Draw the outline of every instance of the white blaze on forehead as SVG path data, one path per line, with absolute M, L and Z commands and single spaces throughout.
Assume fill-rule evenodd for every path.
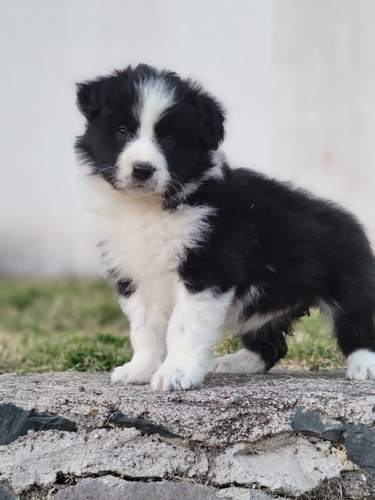
M 123 150 L 119 155 L 117 163 L 118 169 L 117 175 L 118 185 L 123 188 L 132 185 L 133 181 L 132 171 L 135 163 L 150 163 L 155 170 L 147 185 L 153 191 L 157 193 L 163 193 L 167 187 L 170 180 L 170 176 L 166 159 L 158 143 L 155 139 L 154 127 L 163 114 L 167 110 L 172 106 L 175 101 L 175 93 L 173 88 L 169 87 L 166 81 L 161 78 L 153 78 L 140 82 L 137 86 L 137 102 L 133 110 L 135 116 L 139 123 L 139 127 L 133 139 L 126 144 Z
M 154 127 L 157 122 L 165 111 L 173 105 L 175 97 L 174 90 L 170 88 L 164 80 L 155 78 L 140 83 L 138 86 L 139 100 L 136 112 L 139 118 L 140 126 L 138 136 L 147 139 L 152 140 L 154 136 Z

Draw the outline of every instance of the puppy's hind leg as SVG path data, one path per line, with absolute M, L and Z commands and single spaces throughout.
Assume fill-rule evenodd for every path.
M 337 338 L 338 344 L 346 358 L 347 362 L 347 378 L 355 380 L 375 380 L 375 328 L 372 308 L 367 309 L 363 308 L 355 312 L 349 311 L 345 311 L 339 308 L 332 316 L 334 332 Z
M 266 371 L 265 364 L 261 356 L 257 352 L 243 348 L 238 351 L 239 352 L 222 356 L 211 360 L 209 367 L 209 371 L 215 373 L 263 373 Z
M 247 332 L 242 335 L 242 341 L 245 347 L 236 353 L 217 358 L 211 361 L 210 371 L 218 373 L 264 373 L 270 369 L 278 360 L 285 356 L 288 350 L 283 329 L 276 322 L 268 322 L 256 330 Z

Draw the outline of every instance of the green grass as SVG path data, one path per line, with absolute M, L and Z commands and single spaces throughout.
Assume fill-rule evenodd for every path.
M 116 294 L 111 286 L 105 280 L 77 280 L 71 279 L 48 281 L 14 280 L 2 279 L 0 283 L 0 373 L 9 372 L 19 373 L 70 370 L 106 371 L 129 360 L 132 354 L 128 335 L 129 325 L 118 304 Z M 288 338 L 289 354 L 280 365 L 284 367 L 306 368 L 317 365 L 321 368 L 343 368 L 344 361 L 336 346 L 335 340 L 331 338 L 328 324 L 314 311 L 310 317 L 306 317 L 295 324 L 295 336 Z M 216 345 L 216 354 L 221 355 L 234 352 L 240 347 L 240 341 L 229 334 Z
M 85 280 L 33 281 L 23 281 L 0 280 L 0 373 L 9 372 L 25 373 L 30 371 L 71 370 L 105 371 L 125 362 L 131 358 L 131 350 L 128 335 L 129 325 L 117 302 L 116 294 L 105 280 L 83 281 Z
M 310 316 L 306 316 L 300 319 L 294 326 L 294 335 L 287 339 L 289 349 L 287 357 L 280 363 L 281 366 L 288 367 L 333 369 L 341 369 L 345 368 L 345 361 L 343 356 L 337 345 L 336 341 L 331 334 L 331 329 L 327 321 L 316 311 L 312 311 Z

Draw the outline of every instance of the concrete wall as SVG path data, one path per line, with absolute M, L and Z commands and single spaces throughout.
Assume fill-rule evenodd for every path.
M 63 0 L 59 2 L 18 0 L 3 4 L 0 20 L 0 37 L 2 116 L 0 124 L 0 201 L 0 273 L 31 274 L 97 274 L 99 270 L 94 223 L 83 216 L 73 148 L 74 137 L 83 130 L 83 120 L 75 108 L 75 82 L 141 61 L 173 69 L 185 76 L 191 76 L 202 83 L 224 103 L 228 111 L 227 134 L 224 149 L 234 165 L 249 166 L 312 188 L 345 204 L 363 218 L 374 235 L 375 225 L 370 214 L 375 204 L 372 193 L 374 187 L 375 79 L 374 62 L 375 4 L 370 0 L 218 0 L 139 0 L 135 2 L 120 0 Z
M 371 0 L 283 0 L 277 14 L 275 53 L 275 82 L 273 100 L 271 146 L 273 154 L 271 162 L 280 175 L 315 191 L 324 196 L 333 198 L 356 213 L 367 226 L 371 241 L 375 242 L 375 21 L 375 3 Z

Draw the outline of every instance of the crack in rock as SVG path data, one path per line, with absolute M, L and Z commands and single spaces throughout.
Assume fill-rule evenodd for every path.
M 147 420 L 143 419 L 130 417 L 126 415 L 121 412 L 117 412 L 112 414 L 108 420 L 108 423 L 118 427 L 129 428 L 135 428 L 144 434 L 149 435 L 158 434 L 163 437 L 186 439 L 182 436 L 174 433 L 165 427 L 151 422 Z

